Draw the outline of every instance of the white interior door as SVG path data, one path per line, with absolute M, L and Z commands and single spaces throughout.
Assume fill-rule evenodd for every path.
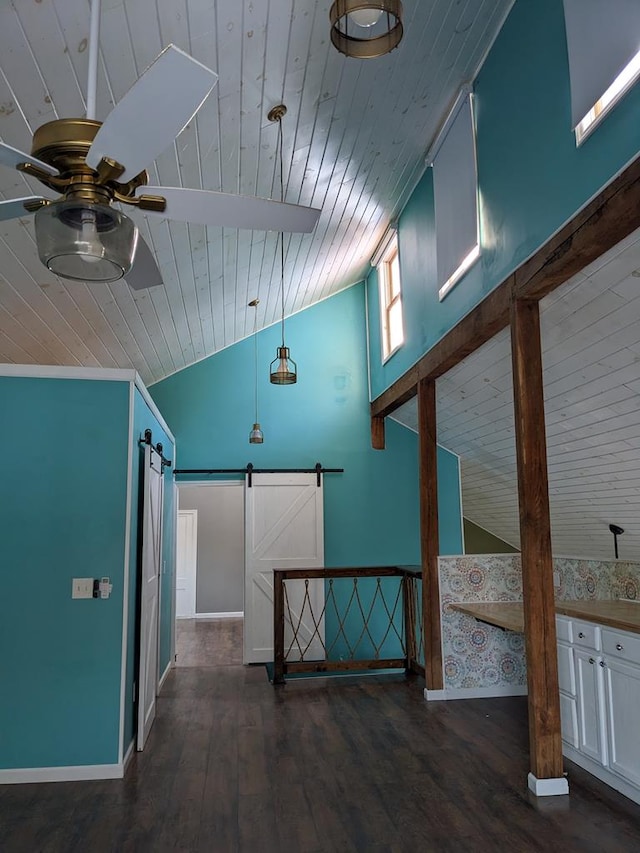
M 197 552 L 197 533 L 198 511 L 194 509 L 178 511 L 177 535 L 176 599 L 176 619 L 195 618 L 196 608 Z
M 316 474 L 252 474 L 252 487 L 245 483 L 245 554 L 244 663 L 273 661 L 273 568 L 321 568 L 324 564 L 323 515 L 323 485 L 318 486 Z M 304 597 L 304 581 L 287 582 L 288 601 L 296 623 L 302 609 L 301 629 L 298 635 L 304 651 L 305 660 L 324 660 L 324 619 L 320 620 L 317 632 Z M 324 601 L 324 580 L 309 581 L 309 598 L 317 621 L 322 612 Z M 289 647 L 292 636 L 290 626 L 285 633 L 285 650 Z M 288 659 L 299 657 L 296 644 Z
M 140 627 L 139 650 L 138 695 L 137 750 L 142 750 L 155 717 L 158 678 L 159 596 L 162 545 L 163 485 L 161 458 L 150 446 L 145 445 L 145 456 L 143 492 L 144 497 L 140 594 Z

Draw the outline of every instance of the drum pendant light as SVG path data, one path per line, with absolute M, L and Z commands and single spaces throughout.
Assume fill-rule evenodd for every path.
M 284 287 L 284 232 L 279 232 L 280 252 L 280 274 L 282 343 L 277 349 L 276 357 L 270 364 L 270 383 L 280 385 L 289 385 L 297 382 L 297 366 L 295 361 L 291 358 L 289 349 L 285 344 L 285 310 Z M 281 121 L 286 112 L 286 106 L 281 104 L 271 109 L 268 114 L 268 119 L 273 122 L 278 121 L 278 139 L 280 170 L 280 201 L 284 203 L 283 158 L 283 146 Z
M 330 9 L 331 40 L 335 48 L 348 57 L 361 58 L 377 58 L 390 52 L 398 46 L 403 36 L 403 25 L 402 20 L 403 12 L 401 0 L 335 0 Z

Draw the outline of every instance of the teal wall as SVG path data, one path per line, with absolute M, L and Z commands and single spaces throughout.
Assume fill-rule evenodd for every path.
M 570 125 L 570 92 L 562 0 L 517 0 L 475 83 L 474 88 L 477 135 L 478 178 L 481 216 L 481 259 L 440 304 L 436 279 L 432 173 L 428 169 L 399 219 L 399 243 L 407 343 L 383 366 L 381 362 L 378 289 L 375 271 L 368 278 L 368 307 L 370 324 L 372 393 L 374 398 L 403 373 L 477 303 L 540 246 L 640 151 L 640 85 L 635 86 L 578 149 Z
M 419 514 L 416 435 L 390 420 L 387 424 L 387 451 L 371 450 L 367 378 L 364 291 L 360 284 L 292 317 L 286 324 L 286 341 L 299 365 L 299 383 L 286 387 L 269 385 L 268 366 L 279 342 L 278 326 L 259 332 L 259 417 L 266 437 L 263 445 L 248 445 L 248 436 L 253 420 L 253 339 L 245 340 L 153 386 L 150 391 L 176 439 L 180 454 L 179 468 L 235 468 L 251 462 L 257 467 L 313 467 L 319 460 L 325 467 L 345 468 L 344 473 L 325 476 L 325 561 L 327 566 L 346 566 L 415 563 L 419 561 Z M 447 473 L 440 480 L 442 553 L 460 553 L 462 548 L 457 459 L 441 449 L 439 462 Z
M 142 516 L 141 491 L 143 476 L 144 446 L 139 443 L 146 429 L 151 429 L 153 444 L 162 443 L 164 456 L 175 462 L 175 456 L 173 444 L 148 406 L 139 390 L 134 388 L 131 517 L 131 532 L 129 548 L 129 575 L 127 669 L 125 684 L 125 711 L 123 745 L 125 752 L 134 736 L 136 727 L 134 697 L 134 683 L 136 679 L 136 656 L 139 639 L 139 634 L 136 620 L 138 604 L 138 576 L 140 564 L 140 521 Z M 163 568 L 161 580 L 160 646 L 159 675 L 163 674 L 171 659 L 171 645 L 173 622 L 173 583 L 175 568 L 174 531 L 173 469 L 164 468 Z
M 0 377 L 0 430 L 3 452 L 0 486 L 0 528 L 2 579 L 0 598 L 0 768 L 20 768 L 77 765 L 109 764 L 118 762 L 127 473 L 128 382 Z M 72 577 L 111 577 L 114 591 L 109 600 L 71 600 Z

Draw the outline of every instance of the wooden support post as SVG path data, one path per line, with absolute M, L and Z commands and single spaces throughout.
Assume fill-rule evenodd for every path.
M 285 684 L 284 671 L 284 585 L 283 570 L 276 570 L 273 573 L 274 617 L 274 671 L 273 684 Z
M 548 486 L 539 308 L 536 301 L 516 300 L 512 304 L 511 329 L 515 422 L 522 563 L 524 618 L 527 661 L 530 754 L 531 773 L 536 780 L 562 780 L 563 766 L 558 681 L 555 612 Z M 566 793 L 564 790 L 549 790 L 549 793 Z
M 385 450 L 385 422 L 383 417 L 371 416 L 371 438 L 372 448 L 378 450 Z
M 438 559 L 439 551 L 437 482 L 436 390 L 434 380 L 421 380 L 418 384 L 419 466 L 421 552 L 422 574 L 422 598 L 425 656 L 425 681 L 428 690 L 443 690 L 443 679 Z

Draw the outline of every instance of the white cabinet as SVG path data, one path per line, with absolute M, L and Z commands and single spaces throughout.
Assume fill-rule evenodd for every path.
M 640 699 L 640 665 L 623 659 L 621 655 L 607 654 L 603 662 L 609 741 L 609 768 L 630 783 L 640 787 L 640 734 L 638 730 Z M 624 654 L 636 638 L 618 631 L 613 641 L 621 647 L 620 652 Z
M 558 666 L 562 736 L 567 756 L 636 801 L 640 803 L 640 734 L 638 730 L 638 710 L 640 706 L 640 635 L 619 631 L 564 617 L 557 617 L 558 649 Z

